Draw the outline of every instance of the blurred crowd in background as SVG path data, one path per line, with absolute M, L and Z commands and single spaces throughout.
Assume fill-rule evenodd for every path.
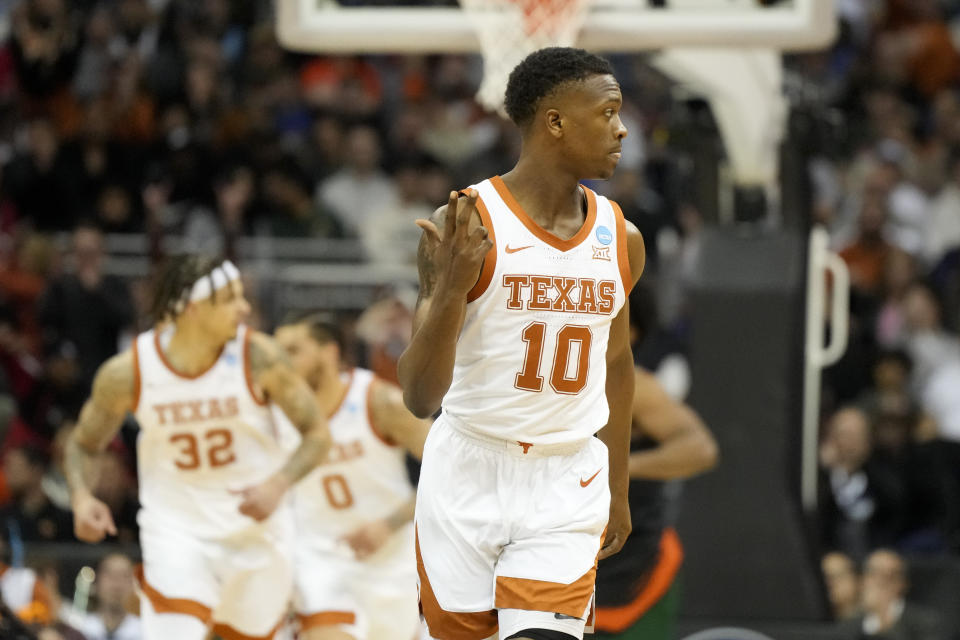
M 355 262 L 413 266 L 420 232 L 412 222 L 445 201 L 448 191 L 510 169 L 520 144 L 512 125 L 482 110 L 472 98 L 483 71 L 478 56 L 311 56 L 285 52 L 275 38 L 270 1 L 260 0 L 0 0 L 0 420 L 4 446 L 0 479 L 0 597 L 44 629 L 44 640 L 107 638 L 105 629 L 126 629 L 110 638 L 132 640 L 140 636 L 122 608 L 133 592 L 129 558 L 118 554 L 102 559 L 89 605 L 59 598 L 76 576 L 54 562 L 21 569 L 32 548 L 74 541 L 61 451 L 98 366 L 148 325 L 150 274 L 134 278 L 114 274 L 104 240 L 115 234 L 141 234 L 153 265 L 164 256 L 164 237 L 181 237 L 184 249 L 229 255 L 245 268 L 236 246 L 242 237 L 353 239 L 360 246 Z M 960 2 L 953 0 L 837 0 L 843 20 L 842 37 L 829 52 L 788 58 L 788 85 L 828 134 L 807 141 L 808 220 L 825 225 L 852 274 L 850 348 L 827 373 L 824 381 L 820 539 L 827 585 L 837 618 L 862 630 L 908 592 L 904 558 L 960 552 Z M 690 383 L 684 361 L 701 229 L 712 221 L 691 195 L 690 108 L 641 57 L 612 57 L 624 94 L 623 119 L 630 132 L 617 173 L 609 183 L 590 185 L 617 200 L 645 236 L 649 262 L 633 308 L 645 318 L 637 362 L 660 373 L 668 389 L 681 396 Z M 389 378 L 410 327 L 409 298 L 385 293 L 378 305 L 343 317 L 355 339 L 354 359 Z M 102 459 L 98 495 L 114 509 L 121 543 L 136 544 L 135 425 L 129 425 Z M 28 570 L 36 585 L 17 595 L 4 590 L 2 576 Z

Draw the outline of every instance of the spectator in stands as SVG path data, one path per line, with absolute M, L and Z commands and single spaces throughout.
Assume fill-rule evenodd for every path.
M 339 238 L 345 236 L 345 230 L 355 228 L 346 224 L 323 204 L 316 201 L 312 196 L 310 179 L 293 160 L 287 159 L 267 170 L 263 178 L 262 188 L 268 211 L 261 224 L 271 236 L 302 238 L 318 237 L 323 238 Z M 357 203 L 365 199 L 361 196 Z
M 61 542 L 74 540 L 71 512 L 56 507 L 46 495 L 43 488 L 43 480 L 49 461 L 47 456 L 35 446 L 23 445 L 8 450 L 3 459 L 3 471 L 12 501 L 0 509 L 0 529 L 11 543 L 34 542 Z
M 950 162 L 950 179 L 935 196 L 931 203 L 927 222 L 924 229 L 924 242 L 923 257 L 927 265 L 936 266 L 950 250 L 960 247 L 960 152 L 955 150 Z
M 885 260 L 881 290 L 883 296 L 876 317 L 874 330 L 877 343 L 882 347 L 891 348 L 902 347 L 906 340 L 907 330 L 904 303 L 905 296 L 910 287 L 919 277 L 917 262 L 913 256 L 899 248 L 891 248 Z
M 60 98 L 69 85 L 76 67 L 79 54 L 79 40 L 78 27 L 69 9 L 67 0 L 26 0 L 15 7 L 12 17 L 12 28 L 11 49 L 21 91 L 36 100 Z
M 860 408 L 846 407 L 841 409 L 830 418 L 820 451 L 821 465 L 821 535 L 824 548 L 843 552 L 856 560 L 864 558 L 870 549 L 880 545 L 893 543 L 902 529 L 904 516 L 904 489 L 901 479 L 887 467 L 878 464 L 872 455 L 872 435 L 868 417 Z
M 352 235 L 360 236 L 370 223 L 371 216 L 378 210 L 396 201 L 396 187 L 380 166 L 382 148 L 379 134 L 371 127 L 362 125 L 352 128 L 347 134 L 344 168 L 330 176 L 320 184 L 317 195 L 323 206 L 329 209 Z
M 882 234 L 888 217 L 886 199 L 876 194 L 867 193 L 864 198 L 859 219 L 859 232 L 855 241 L 840 252 L 850 271 L 851 286 L 860 294 L 872 296 L 878 293 L 881 285 L 888 252 L 891 248 Z
M 880 352 L 876 357 L 872 369 L 873 386 L 859 397 L 857 404 L 872 418 L 884 413 L 893 413 L 901 415 L 917 414 L 919 410 L 911 395 L 909 384 L 912 367 L 912 362 L 908 354 L 901 349 L 893 349 Z
M 396 199 L 385 204 L 380 208 L 373 210 L 361 236 L 367 259 L 375 264 L 415 266 L 420 238 L 420 230 L 414 222 L 418 219 L 429 219 L 436 207 L 425 199 L 421 175 L 428 161 L 409 160 L 401 164 L 395 171 Z
M 118 277 L 104 274 L 104 238 L 97 228 L 85 224 L 77 227 L 73 234 L 73 248 L 74 270 L 51 281 L 40 302 L 39 318 L 44 331 L 44 341 L 48 349 L 68 341 L 76 350 L 80 367 L 80 376 L 87 388 L 98 366 L 117 352 L 123 332 L 131 328 L 134 321 L 132 300 L 126 284 Z
M 960 393 L 956 393 L 960 385 L 960 338 L 946 330 L 942 325 L 940 306 L 933 293 L 925 285 L 915 284 L 907 291 L 904 301 L 904 307 L 908 334 L 906 346 L 914 363 L 912 386 L 924 410 L 930 414 L 936 423 L 939 434 L 944 438 L 960 441 Z
M 872 182 L 881 186 L 887 194 L 886 202 L 889 213 L 885 230 L 885 237 L 893 245 L 913 255 L 920 255 L 923 244 L 923 229 L 927 221 L 929 202 L 927 195 L 913 182 L 906 176 L 906 166 L 910 160 L 909 152 L 901 141 L 886 139 L 878 143 L 876 153 L 878 163 L 873 169 Z
M 941 442 L 935 439 L 935 432 L 925 426 L 923 419 L 915 413 L 898 410 L 888 410 L 878 414 L 872 420 L 874 440 L 873 466 L 885 476 L 899 479 L 903 488 L 903 525 L 896 538 L 897 547 L 903 552 L 942 552 L 946 550 L 946 534 L 957 514 L 950 486 L 951 477 L 946 468 Z
M 947 636 L 942 629 L 939 617 L 933 612 L 905 601 L 908 588 L 907 566 L 902 557 L 892 550 L 882 549 L 872 552 L 866 561 L 862 582 L 861 597 L 862 615 L 841 625 L 847 638 L 854 640 L 946 640 Z
M 135 605 L 137 597 L 135 593 L 133 563 L 124 554 L 112 553 L 103 558 L 98 566 L 94 586 L 96 597 L 96 609 L 90 613 L 78 612 L 71 623 L 84 634 L 86 640 L 140 640 L 142 635 L 139 617 L 130 613 L 131 605 Z
M 40 332 L 37 326 L 36 315 L 37 303 L 45 288 L 56 262 L 56 247 L 48 236 L 31 233 L 25 236 L 13 239 L 16 244 L 16 250 L 10 257 L 10 263 L 0 267 L 0 293 L 11 306 L 15 316 L 17 329 L 22 332 L 25 340 L 23 347 L 27 352 L 35 356 L 40 354 Z
M 14 157 L 4 171 L 4 187 L 15 204 L 21 217 L 26 218 L 38 231 L 67 231 L 76 225 L 78 197 L 80 193 L 80 168 L 64 150 L 62 142 L 53 122 L 49 119 L 37 117 L 28 125 L 27 146 L 23 152 Z
M 88 383 L 82 379 L 78 353 L 72 342 L 63 341 L 56 345 L 47 349 L 48 353 L 39 372 L 39 377 L 33 380 L 27 395 L 20 399 L 20 414 L 34 436 L 49 442 L 65 420 L 72 419 L 77 416 L 87 394 Z
M 857 617 L 860 611 L 860 579 L 853 561 L 849 556 L 838 552 L 829 552 L 822 558 L 821 566 L 834 621 L 845 621 Z

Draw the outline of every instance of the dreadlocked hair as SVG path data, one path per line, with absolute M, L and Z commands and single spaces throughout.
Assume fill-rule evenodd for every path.
M 152 309 L 154 320 L 160 322 L 175 319 L 187 304 L 193 285 L 204 277 L 208 277 L 223 262 L 222 258 L 200 255 L 184 254 L 170 257 L 165 263 L 161 270 L 157 283 Z

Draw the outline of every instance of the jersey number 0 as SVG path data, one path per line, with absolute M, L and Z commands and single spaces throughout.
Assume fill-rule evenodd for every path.
M 557 334 L 556 345 L 550 378 L 550 386 L 559 394 L 576 395 L 586 386 L 592 335 L 588 326 L 567 324 L 562 327 Z M 546 330 L 546 324 L 542 322 L 532 322 L 525 327 L 521 335 L 526 344 L 525 355 L 522 370 L 515 375 L 515 388 L 533 392 L 541 392 L 543 387 L 543 378 L 540 374 L 543 347 Z M 578 343 L 577 359 L 571 375 L 570 361 L 574 343 Z

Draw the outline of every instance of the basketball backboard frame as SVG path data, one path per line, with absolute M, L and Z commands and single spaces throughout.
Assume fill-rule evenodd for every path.
M 822 49 L 834 40 L 837 30 L 834 0 L 794 0 L 792 5 L 750 9 L 725 9 L 671 10 L 648 8 L 639 1 L 631 7 L 622 3 L 590 10 L 577 43 L 585 49 L 604 52 L 639 52 L 671 47 L 714 47 L 767 48 L 783 51 L 801 51 Z M 277 32 L 280 43 L 288 49 L 317 53 L 463 53 L 480 51 L 476 30 L 460 8 L 402 7 L 342 7 L 329 0 L 277 0 Z

